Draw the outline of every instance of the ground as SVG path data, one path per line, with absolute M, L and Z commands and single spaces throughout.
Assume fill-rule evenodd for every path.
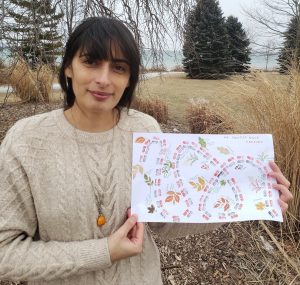
M 254 284 L 273 285 L 277 284 L 300 285 L 300 267 L 299 232 L 288 235 L 275 223 L 265 224 L 261 222 L 249 222 L 226 224 L 211 233 L 203 235 L 193 235 L 173 240 L 163 241 L 156 237 L 161 255 L 162 274 L 164 285 L 205 285 L 222 284 L 226 285 L 245 284 Z M 43 104 L 6 104 L 0 105 L 0 143 L 4 137 L 7 130 L 18 119 L 60 107 L 61 103 Z M 187 132 L 186 126 L 178 122 L 170 121 L 166 125 L 162 125 L 163 130 L 169 132 Z M 13 284 L 1 280 L 0 285 Z M 278 248 L 283 249 L 287 257 L 280 252 Z M 272 232 L 267 234 L 266 227 Z

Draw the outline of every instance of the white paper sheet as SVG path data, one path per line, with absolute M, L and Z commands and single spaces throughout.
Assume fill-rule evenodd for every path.
M 278 202 L 279 195 L 277 190 L 272 189 L 272 185 L 275 181 L 266 174 L 270 171 L 268 164 L 269 160 L 274 160 L 274 153 L 272 136 L 268 134 L 214 135 L 146 133 L 133 133 L 132 191 L 131 212 L 138 214 L 139 221 L 146 222 L 206 223 L 242 221 L 247 220 L 267 220 L 282 221 L 282 215 Z

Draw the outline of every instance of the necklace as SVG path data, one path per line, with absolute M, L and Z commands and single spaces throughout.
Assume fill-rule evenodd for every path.
M 78 142 L 79 141 L 78 136 L 78 132 L 76 127 L 76 123 L 75 119 L 73 115 L 72 108 L 70 108 L 70 112 L 71 114 L 72 120 L 74 123 L 73 130 L 74 128 L 75 139 L 80 159 L 84 167 L 91 186 L 93 190 L 97 208 L 98 214 L 96 221 L 97 226 L 100 227 L 106 224 L 106 218 L 102 211 L 101 206 L 101 201 L 103 201 L 103 190 L 101 196 L 98 190 L 95 188 L 93 183 L 85 160 L 81 152 L 80 146 Z M 113 132 L 111 141 L 110 146 L 111 144 L 111 151 L 113 148 L 113 144 L 115 125 L 116 125 L 115 120 L 115 115 L 113 115 Z M 111 166 L 112 160 L 112 156 L 111 154 L 108 164 L 108 170 Z

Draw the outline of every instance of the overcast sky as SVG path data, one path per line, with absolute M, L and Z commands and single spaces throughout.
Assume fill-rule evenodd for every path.
M 256 23 L 250 20 L 243 10 L 247 10 L 250 8 L 258 7 L 258 5 L 257 0 L 219 0 L 220 5 L 224 14 L 224 16 L 228 17 L 228 16 L 232 15 L 238 18 L 243 25 L 246 30 L 251 33 L 255 29 Z
M 242 11 L 242 7 L 248 7 L 250 1 L 252 2 L 256 2 L 252 0 L 219 0 L 220 5 L 223 11 L 225 17 L 226 16 L 232 15 L 236 16 L 242 20 L 242 18 L 245 18 Z
M 249 36 L 251 41 L 261 43 L 265 43 L 271 39 L 277 42 L 281 42 L 282 38 L 278 36 L 271 35 L 266 28 L 261 25 L 259 25 L 254 21 L 250 19 L 248 15 L 246 15 L 245 11 L 254 10 L 265 11 L 265 7 L 262 3 L 262 0 L 219 0 L 220 5 L 224 16 L 227 17 L 230 15 L 237 17 L 242 24 Z

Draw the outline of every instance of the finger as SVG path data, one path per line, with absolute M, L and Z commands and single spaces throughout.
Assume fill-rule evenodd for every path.
M 272 185 L 274 189 L 278 190 L 280 193 L 280 199 L 285 202 L 291 201 L 293 199 L 293 195 L 292 194 L 284 185 L 280 184 L 274 184 Z
M 137 223 L 132 229 L 130 235 L 131 233 L 130 238 L 136 237 L 137 233 Z
M 128 218 L 125 222 L 120 228 L 119 230 L 123 236 L 128 236 L 129 233 L 136 224 L 137 222 L 137 215 L 132 215 L 132 216 Z
M 135 237 L 136 237 L 137 225 L 136 225 L 128 232 L 127 237 L 127 238 L 131 239 Z
M 131 215 L 131 208 L 130 206 L 127 210 L 127 217 L 129 218 Z
M 286 213 L 286 212 L 288 208 L 288 204 L 283 201 L 280 199 L 278 200 L 279 204 L 279 205 L 281 209 L 283 214 Z
M 136 233 L 135 238 L 137 243 L 142 244 L 144 236 L 144 223 L 142 223 L 138 222 L 136 226 Z
M 286 186 L 288 188 L 290 187 L 290 183 L 281 172 L 270 172 L 269 171 L 268 176 L 275 178 L 278 183 L 278 184 L 282 184 Z
M 136 230 L 136 225 L 135 225 L 128 234 L 128 238 L 131 239 L 131 238 L 136 236 L 136 232 L 137 228 Z M 130 206 L 127 210 L 127 217 L 129 218 L 131 215 L 131 210 Z
M 273 161 L 269 161 L 269 165 L 272 170 L 272 171 L 276 172 L 280 172 L 281 174 L 281 171 L 278 165 Z
M 269 175 L 273 177 L 280 182 L 288 187 L 290 187 L 290 183 L 283 174 L 279 167 L 274 161 L 270 161 L 269 164 L 269 165 L 273 172 L 270 172 Z M 275 176 L 275 177 L 273 176 L 274 174 Z

